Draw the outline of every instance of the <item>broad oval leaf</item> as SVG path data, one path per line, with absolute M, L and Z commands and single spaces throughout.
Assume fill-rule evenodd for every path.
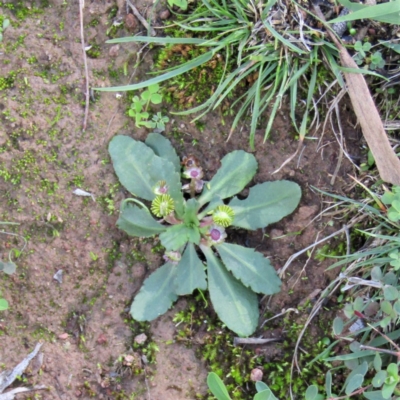
M 268 259 L 264 257 L 261 253 L 257 252 L 253 249 L 234 244 L 223 243 L 216 246 L 216 248 L 225 266 L 229 271 L 246 286 L 251 288 L 255 292 L 270 295 L 279 292 L 282 283 L 275 270 Z
M 165 313 L 171 306 L 178 296 L 174 291 L 174 281 L 176 274 L 176 267 L 170 263 L 166 263 L 150 275 L 144 282 L 139 292 L 136 296 L 131 306 L 130 312 L 133 318 L 138 321 L 150 321 Z
M 235 211 L 235 217 L 232 225 L 243 228 L 253 230 L 265 227 L 280 220 L 294 211 L 300 202 L 301 196 L 301 190 L 299 185 L 293 182 L 282 180 L 283 181 L 266 182 L 255 186 L 251 188 L 248 196 L 245 200 L 240 200 L 236 197 L 232 199 L 229 205 Z
M 305 394 L 305 400 L 315 400 L 318 395 L 318 389 L 316 385 L 312 385 L 308 387 Z
M 356 390 L 360 388 L 364 380 L 364 376 L 360 374 L 357 374 L 353 376 L 352 377 L 349 381 L 345 389 L 345 392 L 348 396 Z
M 274 395 L 270 389 L 267 389 L 258 393 L 254 396 L 253 400 L 278 400 Z
M 243 150 L 237 150 L 226 155 L 221 161 L 221 166 L 209 183 L 204 188 L 203 193 L 198 200 L 200 205 L 204 205 L 217 196 L 222 199 L 230 197 L 240 192 L 248 184 L 255 174 L 258 166 L 256 159 L 252 154 L 244 152 Z
M 207 384 L 210 390 L 215 397 L 219 400 L 231 400 L 231 398 L 223 382 L 218 376 L 215 372 L 210 372 L 207 377 Z
M 387 400 L 382 395 L 382 391 L 380 390 L 377 391 L 365 392 L 364 391 L 363 395 L 366 399 L 371 400 Z
M 214 308 L 220 319 L 230 329 L 240 336 L 249 336 L 256 330 L 259 316 L 257 295 L 250 289 L 244 286 L 229 273 L 218 258 L 214 254 L 210 247 L 200 246 L 207 259 L 208 285 L 211 300 Z
M 385 370 L 381 370 L 377 372 L 372 380 L 372 385 L 375 387 L 381 387 L 384 383 L 387 376 L 387 372 Z
M 195 289 L 207 290 L 207 285 L 205 267 L 199 258 L 193 244 L 189 242 L 180 261 L 176 267 L 177 271 L 175 281 L 175 291 L 177 295 L 191 295 Z
M 335 335 L 339 335 L 341 334 L 343 330 L 344 324 L 343 320 L 339 317 L 336 317 L 333 322 L 333 331 Z
M 119 218 L 117 221 L 117 226 L 131 236 L 140 237 L 149 237 L 164 232 L 167 228 L 155 220 L 147 209 L 141 208 L 135 205 L 133 206 L 128 203 L 125 207 L 124 204 L 121 208 L 121 213 Z
M 12 275 L 16 270 L 16 265 L 15 263 L 11 261 L 7 262 L 1 262 L 0 260 L 0 271 L 4 272 L 5 274 Z
M 144 143 L 153 150 L 156 155 L 162 158 L 170 161 L 174 166 L 176 172 L 181 173 L 181 167 L 180 160 L 174 148 L 169 140 L 159 133 L 153 132 L 148 135 Z
M 9 307 L 8 301 L 2 298 L 0 298 L 0 311 L 4 311 L 8 309 Z
M 397 299 L 399 295 L 399 293 L 397 289 L 393 286 L 388 285 L 386 286 L 385 286 L 383 291 L 385 300 L 389 301 L 393 301 Z
M 145 144 L 123 135 L 117 135 L 111 141 L 109 145 L 109 150 L 115 171 L 122 185 L 129 191 L 137 197 L 148 200 L 153 200 L 155 196 L 153 189 L 159 181 L 164 180 L 169 188 L 168 194 L 170 194 L 175 203 L 175 209 L 178 216 L 182 216 L 184 211 L 183 196 L 181 189 L 180 174 L 175 171 L 175 167 L 171 162 L 156 155 L 152 149 Z

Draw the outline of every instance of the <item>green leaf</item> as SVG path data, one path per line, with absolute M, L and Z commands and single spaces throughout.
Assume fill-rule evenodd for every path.
M 381 390 L 378 391 L 364 392 L 363 395 L 366 399 L 371 400 L 387 400 L 382 395 L 382 394 Z
M 384 296 L 385 300 L 389 301 L 393 301 L 397 299 L 399 295 L 399 293 L 397 289 L 395 287 L 391 286 L 385 286 L 384 289 Z
M 395 0 L 388 3 L 379 4 L 375 5 L 362 5 L 353 3 L 347 0 L 338 0 L 341 4 L 353 11 L 352 13 L 339 17 L 327 22 L 332 23 L 350 21 L 361 19 L 371 19 L 376 21 L 388 23 L 393 24 L 399 24 L 400 0 Z
M 305 400 L 315 400 L 318 395 L 318 390 L 317 386 L 313 385 L 312 385 L 308 387 L 305 394 Z
M 240 200 L 236 197 L 232 199 L 229 205 L 235 211 L 235 217 L 232 225 L 235 226 L 253 230 L 267 226 L 280 220 L 294 211 L 298 205 L 301 197 L 301 189 L 296 183 L 283 180 L 282 181 L 266 182 L 255 186 L 251 188 L 248 196 L 245 200 Z
M 158 84 L 153 84 L 148 87 L 148 90 L 150 94 L 155 94 L 159 91 L 160 87 Z
M 240 192 L 250 182 L 257 170 L 257 162 L 254 156 L 241 150 L 237 150 L 226 155 L 221 161 L 221 166 L 216 174 L 206 186 L 202 194 L 198 200 L 200 205 L 204 205 L 217 196 L 222 199 L 230 197 Z
M 274 395 L 270 389 L 269 388 L 265 390 L 260 392 L 255 395 L 253 400 L 278 400 Z
M 373 364 L 374 368 L 377 372 L 381 371 L 382 365 L 382 360 L 380 355 L 379 352 L 377 352 L 374 358 Z
M 375 387 L 381 387 L 384 383 L 387 376 L 387 372 L 385 370 L 381 370 L 377 372 L 372 381 L 372 385 Z
M 207 384 L 210 390 L 215 397 L 219 400 L 231 400 L 231 398 L 223 382 L 218 376 L 216 373 L 212 372 L 211 371 L 208 375 L 207 380 Z
M 160 180 L 164 180 L 169 188 L 169 193 L 173 199 L 175 204 L 175 210 L 179 218 L 183 213 L 184 209 L 183 202 L 183 196 L 181 190 L 180 174 L 176 172 L 173 164 L 168 160 L 158 157 L 149 146 L 143 143 L 135 140 L 127 136 L 117 135 L 110 141 L 109 150 L 115 171 L 122 185 L 133 194 L 143 199 L 149 200 L 153 200 L 155 196 L 153 189 Z
M 150 275 L 144 282 L 139 292 L 132 303 L 130 312 L 133 318 L 138 321 L 150 321 L 165 313 L 171 306 L 173 302 L 178 298 L 174 290 L 174 281 L 176 274 L 176 267 L 170 263 L 166 263 Z
M 268 385 L 262 381 L 256 381 L 255 385 L 256 387 L 257 392 L 261 392 L 266 390 L 269 389 Z
M 279 292 L 282 283 L 275 270 L 268 259 L 264 257 L 261 253 L 257 252 L 253 249 L 234 244 L 223 243 L 216 246 L 216 248 L 226 268 L 238 279 L 246 286 L 251 288 L 255 292 L 270 295 Z
M 188 243 L 186 248 L 180 261 L 176 267 L 177 271 L 175 281 L 175 293 L 179 295 L 190 295 L 196 289 L 207 290 L 205 267 L 198 256 L 194 246 L 192 243 Z
M 181 168 L 180 160 L 174 148 L 169 140 L 165 137 L 159 133 L 153 132 L 148 135 L 144 143 L 153 150 L 156 155 L 162 158 L 170 161 L 175 167 L 175 171 L 180 174 Z
M 162 244 L 168 251 L 171 250 L 175 251 L 178 250 L 186 244 L 189 240 L 189 236 L 195 240 L 194 233 L 190 231 L 195 231 L 199 232 L 197 228 L 190 228 L 182 224 L 179 225 L 175 225 L 170 227 L 164 232 L 159 236 L 160 240 Z M 200 240 L 200 233 L 197 234 Z
M 155 220 L 147 209 L 138 207 L 137 205 L 133 206 L 129 204 L 122 203 L 120 216 L 117 221 L 117 225 L 121 230 L 125 231 L 128 235 L 138 237 L 149 237 L 164 232 L 167 228 L 166 226 L 162 225 Z
M 342 333 L 344 325 L 343 321 L 340 317 L 336 317 L 333 322 L 333 331 L 335 335 L 339 335 Z
M 8 301 L 2 298 L 0 298 L 0 311 L 4 311 L 8 309 L 9 307 Z
M 106 43 L 113 44 L 117 43 L 138 42 L 152 43 L 169 44 L 196 44 L 200 45 L 209 41 L 204 39 L 190 38 L 183 38 L 161 37 L 137 36 L 127 36 L 129 37 L 117 38 L 106 41 Z
M 331 371 L 326 372 L 325 387 L 326 394 L 328 398 L 332 396 L 332 375 Z
M 122 91 L 135 90 L 147 87 L 153 84 L 158 83 L 165 81 L 174 77 L 185 73 L 192 69 L 201 65 L 209 61 L 214 55 L 214 51 L 209 51 L 190 61 L 186 62 L 181 66 L 166 73 L 150 79 L 145 81 L 140 82 L 136 84 L 127 85 L 123 86 L 107 87 L 97 88 L 92 88 L 95 90 L 109 92 Z
M 160 104 L 162 101 L 162 96 L 160 94 L 156 93 L 151 95 L 151 99 L 150 99 L 152 103 L 156 105 L 156 104 Z
M 0 271 L 2 271 L 6 274 L 9 275 L 13 274 L 16 270 L 16 265 L 15 263 L 10 261 L 8 262 L 4 262 L 0 261 Z
M 357 375 L 352 376 L 347 385 L 345 391 L 346 395 L 349 395 L 356 390 L 361 387 L 362 384 L 364 380 L 364 376 L 360 374 L 355 374 Z
M 186 205 L 184 219 L 185 224 L 190 227 L 193 226 L 199 226 L 199 220 L 197 216 L 197 212 L 199 208 L 199 205 L 196 199 L 192 198 L 194 199 L 189 199 L 186 203 Z
M 240 336 L 249 336 L 257 329 L 259 315 L 257 295 L 252 291 L 244 286 L 231 275 L 225 268 L 221 262 L 214 254 L 210 247 L 200 246 L 207 259 L 208 280 L 209 294 L 215 310 L 222 322 L 230 329 Z

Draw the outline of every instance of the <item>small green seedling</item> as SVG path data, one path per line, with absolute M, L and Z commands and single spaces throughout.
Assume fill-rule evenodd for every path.
M 7 19 L 3 19 L 3 21 L 0 27 L 0 42 L 2 42 L 3 38 L 3 32 L 7 29 L 10 24 L 10 21 Z
M 230 153 L 221 160 L 221 167 L 209 182 L 203 181 L 203 171 L 197 159 L 191 156 L 184 158 L 182 164 L 169 140 L 157 133 L 151 133 L 143 143 L 126 136 L 116 136 L 110 141 L 109 150 L 115 171 L 122 185 L 135 196 L 151 202 L 150 209 L 136 198 L 128 198 L 122 202 L 120 216 L 117 222 L 118 227 L 133 237 L 149 237 L 158 235 L 166 251 L 164 258 L 166 263 L 147 278 L 132 304 L 130 313 L 138 321 L 152 320 L 165 313 L 179 296 L 192 294 L 194 290 L 208 290 L 215 310 L 221 320 L 233 331 L 242 336 L 248 336 L 254 332 L 258 324 L 259 314 L 257 293 L 270 295 L 280 291 L 281 282 L 270 261 L 254 249 L 226 243 L 227 234 L 226 230 L 229 226 L 251 230 L 259 229 L 276 222 L 293 212 L 298 205 L 301 197 L 301 189 L 296 183 L 284 180 L 259 184 L 250 189 L 248 197 L 243 200 L 233 196 L 241 192 L 254 176 L 258 165 L 254 156 L 241 150 Z M 181 176 L 188 182 L 182 186 Z M 197 249 L 204 254 L 199 256 Z
M 357 41 L 354 45 L 354 49 L 357 53 L 353 56 L 355 61 L 358 65 L 367 64 L 369 69 L 374 70 L 378 68 L 383 68 L 385 65 L 385 61 L 382 57 L 382 53 L 378 51 L 370 54 L 370 56 L 366 56 L 368 52 L 369 54 L 372 47 L 371 43 L 367 42 L 363 43 L 361 41 Z
M 168 0 L 168 3 L 170 7 L 173 7 L 174 5 L 180 8 L 181 10 L 186 11 L 187 9 L 188 4 L 187 0 Z
M 390 206 L 387 212 L 387 216 L 390 220 L 394 222 L 398 222 L 400 219 L 400 187 L 398 186 L 393 186 L 392 191 L 389 191 L 385 192 L 381 199 L 383 203 Z
M 0 272 L 4 272 L 4 273 L 9 275 L 13 274 L 16 270 L 16 264 L 10 260 L 7 262 L 0 261 Z M 0 293 L 0 311 L 3 311 L 8 309 L 8 301 L 1 297 L 1 291 Z
M 220 379 L 216 373 L 210 372 L 207 378 L 207 384 L 212 394 L 219 400 L 232 400 L 225 385 L 221 379 Z M 263 381 L 257 381 L 256 386 L 257 394 L 255 395 L 253 400 L 278 400 L 274 395 L 268 386 Z
M 152 123 L 149 123 L 148 118 L 149 120 L 150 115 L 148 111 L 149 105 L 152 104 L 156 105 L 162 103 L 162 96 L 158 93 L 159 89 L 159 84 L 155 84 L 149 86 L 145 91 L 141 93 L 140 97 L 136 96 L 133 97 L 131 106 L 128 111 L 128 115 L 135 119 L 135 123 L 137 127 L 144 126 L 151 128 Z

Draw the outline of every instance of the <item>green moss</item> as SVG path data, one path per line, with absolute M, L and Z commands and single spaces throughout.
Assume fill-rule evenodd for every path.
M 86 51 L 87 56 L 91 58 L 95 59 L 99 57 L 100 57 L 101 53 L 101 49 L 99 45 L 95 44 L 90 44 L 91 48 L 90 49 Z

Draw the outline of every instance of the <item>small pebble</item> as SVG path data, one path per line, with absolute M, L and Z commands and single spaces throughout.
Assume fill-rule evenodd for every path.
M 134 338 L 134 342 L 138 344 L 142 344 L 146 342 L 147 338 L 147 336 L 143 333 L 138 335 Z
M 68 339 L 69 335 L 68 333 L 63 333 L 58 336 L 58 337 L 60 340 L 64 340 Z
M 250 379 L 254 382 L 261 381 L 263 377 L 263 371 L 261 369 L 257 368 L 256 368 L 251 371 Z
M 159 17 L 161 20 L 165 20 L 169 18 L 171 14 L 169 10 L 167 9 L 165 10 L 160 11 L 159 16 Z

